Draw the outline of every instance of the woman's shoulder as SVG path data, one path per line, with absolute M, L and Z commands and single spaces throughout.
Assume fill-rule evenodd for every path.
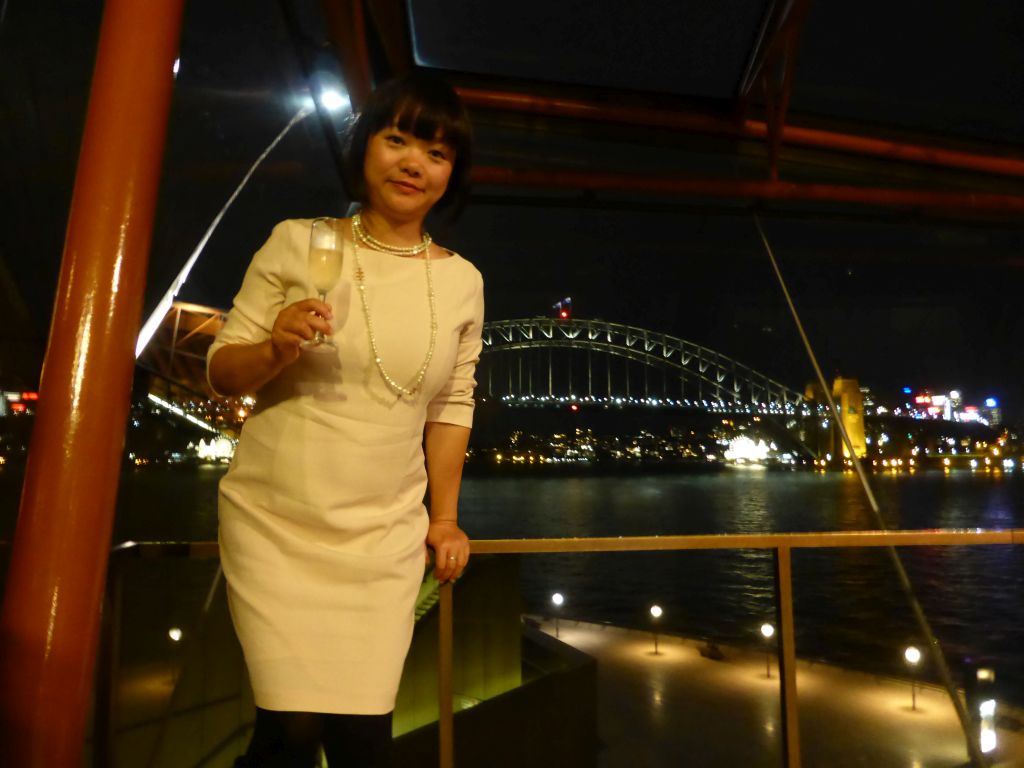
M 465 280 L 482 284 L 483 279 L 480 271 L 470 260 L 455 251 L 439 246 L 445 253 L 449 255 L 441 259 L 441 263 L 447 263 L 452 271 L 459 273 Z
M 281 246 L 289 244 L 303 237 L 308 238 L 308 233 L 311 227 L 312 219 L 287 219 L 278 222 L 272 227 L 264 247 L 271 246 Z
M 332 218 L 339 223 L 346 220 L 332 217 L 311 217 L 309 218 L 293 218 L 280 221 L 273 226 L 262 249 L 282 249 L 288 251 L 296 251 L 304 253 L 308 247 L 309 238 L 313 221 L 322 218 Z
M 293 236 L 307 234 L 311 228 L 314 220 L 326 219 L 334 221 L 339 226 L 350 220 L 344 217 L 322 216 L 320 217 L 314 217 L 294 218 L 282 220 L 275 224 L 272 228 L 271 236 L 277 235 L 284 236 Z

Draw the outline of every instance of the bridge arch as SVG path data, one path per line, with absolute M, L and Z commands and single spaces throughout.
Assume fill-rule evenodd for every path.
M 811 414 L 802 394 L 715 350 L 670 335 L 633 326 L 599 320 L 538 318 L 489 321 L 483 326 L 483 349 L 478 376 L 478 391 L 493 397 L 526 401 L 571 400 L 623 403 L 632 402 L 702 408 L 719 411 Z M 602 368 L 600 356 L 595 367 L 595 353 L 604 357 Z M 621 362 L 613 367 L 613 358 Z

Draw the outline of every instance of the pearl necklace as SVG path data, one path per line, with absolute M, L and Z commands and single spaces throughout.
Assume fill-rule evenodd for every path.
M 399 256 L 415 256 L 425 252 L 429 249 L 432 239 L 429 233 L 424 232 L 420 243 L 414 246 L 404 247 L 386 244 L 372 236 L 363 226 L 360 213 L 353 214 L 351 221 L 353 232 L 359 240 L 377 250 Z
M 367 326 L 371 349 L 377 369 L 387 386 L 400 397 L 413 397 L 419 390 L 434 352 L 438 327 L 435 297 L 432 280 L 429 247 L 432 241 L 429 234 L 424 233 L 422 242 L 413 247 L 399 247 L 386 244 L 376 239 L 365 230 L 362 224 L 360 214 L 356 213 L 351 220 L 353 236 L 354 274 Z M 374 328 L 365 293 L 365 277 L 359 257 L 359 243 L 383 252 L 400 256 L 424 254 L 431 327 L 430 341 L 425 358 L 417 373 L 408 386 L 401 386 L 385 369 L 377 345 Z

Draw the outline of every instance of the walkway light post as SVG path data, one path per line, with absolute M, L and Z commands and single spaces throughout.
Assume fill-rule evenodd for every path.
M 922 656 L 921 651 L 915 646 L 908 646 L 904 652 L 904 657 L 910 668 L 911 672 L 912 711 L 916 711 L 916 682 L 917 668 Z
M 775 629 L 771 623 L 765 622 L 760 626 L 760 632 L 766 643 L 766 678 L 770 679 L 771 677 L 770 671 L 771 655 L 771 649 L 770 645 L 771 639 L 774 635 Z
M 995 670 L 990 667 L 980 667 L 975 672 L 974 695 L 968 698 L 968 708 L 977 711 L 970 713 L 972 718 L 979 726 L 979 741 L 981 752 L 987 754 L 993 752 L 997 746 L 997 737 L 995 723 L 997 703 L 993 695 L 992 687 L 995 681 Z
M 557 639 L 559 636 L 559 614 L 565 599 L 562 593 L 558 592 L 554 592 L 551 598 L 552 603 L 554 607 L 554 619 L 556 635 Z
M 652 617 L 654 629 L 653 633 L 654 645 L 654 655 L 659 655 L 658 643 L 657 622 L 663 614 L 663 609 L 658 605 L 656 604 L 651 606 L 650 613 Z

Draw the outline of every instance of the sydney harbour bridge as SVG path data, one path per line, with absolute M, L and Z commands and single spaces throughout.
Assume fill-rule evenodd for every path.
M 786 416 L 787 428 L 819 413 L 822 405 L 807 402 L 801 393 L 717 351 L 671 335 L 634 326 L 597 320 L 536 317 L 488 321 L 482 329 L 483 347 L 477 374 L 477 397 L 514 406 L 548 407 L 569 405 L 666 409 L 688 409 L 720 414 Z M 215 403 L 219 401 L 209 388 L 205 373 L 206 350 L 226 318 L 223 310 L 186 303 L 175 303 L 140 350 L 139 365 L 154 374 L 149 397 L 159 405 L 186 401 Z M 230 415 L 215 425 L 232 435 L 241 424 L 233 419 L 242 403 L 231 403 L 220 411 Z M 213 413 L 209 408 L 195 408 L 190 414 Z
M 596 320 L 539 317 L 486 322 L 483 329 L 483 349 L 477 375 L 477 394 L 513 403 L 541 405 L 564 402 L 601 403 L 612 405 L 636 404 L 657 407 L 678 407 L 720 412 L 811 416 L 813 412 L 801 393 L 719 352 L 667 334 L 633 326 Z

